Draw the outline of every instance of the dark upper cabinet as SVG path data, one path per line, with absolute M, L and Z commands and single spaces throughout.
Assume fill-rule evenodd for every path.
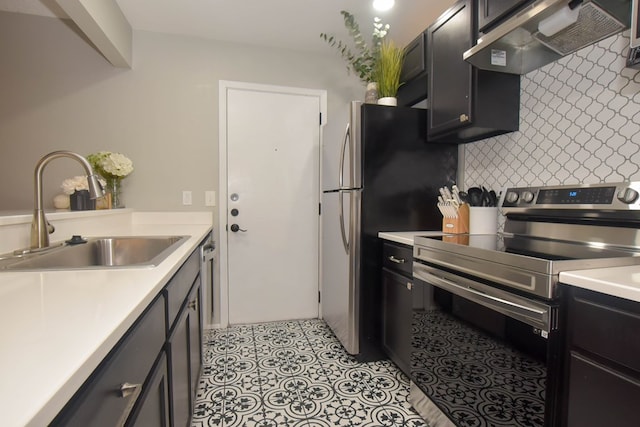
M 421 33 L 420 35 L 405 47 L 405 53 L 403 65 L 401 72 L 400 81 L 405 82 L 410 80 L 422 73 L 426 71 L 426 33 Z
M 427 98 L 427 77 L 426 66 L 427 68 L 426 32 L 423 32 L 405 47 L 405 56 L 400 78 L 402 84 L 397 93 L 398 105 L 405 106 L 411 106 Z
M 485 34 L 498 24 L 508 17 L 513 13 L 528 4 L 533 2 L 533 0 L 478 0 L 478 31 Z
M 470 142 L 508 132 L 518 130 L 519 112 L 520 77 L 516 75 L 479 70 L 463 60 L 462 54 L 476 43 L 476 24 L 475 2 L 471 0 L 462 0 L 453 5 L 427 30 L 427 41 L 428 107 L 429 111 L 428 136 L 430 140 L 440 142 L 459 143 Z

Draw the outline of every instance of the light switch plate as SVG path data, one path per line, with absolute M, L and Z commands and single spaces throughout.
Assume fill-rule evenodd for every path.
M 216 206 L 216 202 L 215 200 L 216 196 L 216 192 L 214 191 L 205 191 L 205 206 Z
M 182 194 L 182 201 L 183 205 L 192 205 L 192 192 L 190 191 L 183 191 Z

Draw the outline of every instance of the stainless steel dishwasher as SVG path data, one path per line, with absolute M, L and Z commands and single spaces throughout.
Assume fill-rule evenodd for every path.
M 200 273 L 201 285 L 203 296 L 203 323 L 205 328 L 209 328 L 219 322 L 218 315 L 216 311 L 216 298 L 218 294 L 214 272 L 216 252 L 216 246 L 213 237 L 213 233 L 210 233 L 201 246 L 200 251 L 201 258 Z

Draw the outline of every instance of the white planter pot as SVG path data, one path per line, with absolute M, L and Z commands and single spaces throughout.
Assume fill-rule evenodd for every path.
M 397 106 L 397 98 L 395 97 L 382 97 L 384 98 L 379 98 L 377 103 L 380 105 L 393 106 Z

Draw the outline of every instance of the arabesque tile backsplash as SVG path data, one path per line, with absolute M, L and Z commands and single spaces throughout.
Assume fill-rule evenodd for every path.
M 464 188 L 481 185 L 498 190 L 508 186 L 545 185 L 610 182 L 629 180 L 640 180 L 640 70 L 624 68 L 629 47 L 628 32 L 611 37 L 521 77 L 520 126 L 519 131 L 464 145 Z

